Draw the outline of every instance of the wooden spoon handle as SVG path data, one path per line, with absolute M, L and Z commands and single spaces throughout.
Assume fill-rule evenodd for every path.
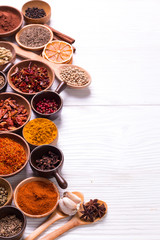
M 51 217 L 48 219 L 34 231 L 28 236 L 23 240 L 33 240 L 37 237 L 44 231 L 52 224 L 57 221 L 66 217 L 65 215 L 63 216 L 56 213 L 54 216 L 52 214 Z
M 59 236 L 71 229 L 81 224 L 74 218 L 72 218 L 72 219 L 62 226 L 54 231 L 46 235 L 39 240 L 53 240 L 55 239 Z
M 30 51 L 28 51 L 24 50 L 15 44 L 14 43 L 10 43 L 14 48 L 16 52 L 17 55 L 25 59 L 31 59 L 43 62 L 48 65 L 54 70 L 57 70 L 55 69 L 59 67 L 57 66 L 53 63 L 36 54 Z

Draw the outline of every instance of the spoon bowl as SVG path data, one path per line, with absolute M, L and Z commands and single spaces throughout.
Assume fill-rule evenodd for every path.
M 106 211 L 104 215 L 103 216 L 103 217 L 95 219 L 94 222 L 89 221 L 85 221 L 79 218 L 82 216 L 81 210 L 82 212 L 83 208 L 82 204 L 81 204 L 79 209 L 76 215 L 75 216 L 76 220 L 77 218 L 80 224 L 81 225 L 85 225 L 94 223 L 100 220 L 106 215 L 108 206 L 107 206 L 106 202 L 102 201 L 103 200 L 98 200 L 98 203 L 102 205 L 103 203 L 106 209 Z

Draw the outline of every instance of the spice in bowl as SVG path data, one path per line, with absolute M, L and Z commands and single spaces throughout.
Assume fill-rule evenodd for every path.
M 14 130 L 21 126 L 27 121 L 28 115 L 27 109 L 24 106 L 17 103 L 16 100 L 9 98 L 8 98 L 4 100 L 0 100 L 0 131 Z
M 39 113 L 44 114 L 51 114 L 55 112 L 59 109 L 59 105 L 58 104 L 54 99 L 50 100 L 51 99 L 45 99 L 45 98 L 41 100 L 36 104 L 36 108 L 35 108 Z
M 0 137 L 0 175 L 5 175 L 13 173 L 20 169 L 23 166 L 26 161 L 26 154 L 24 149 L 22 145 L 13 140 L 6 137 Z
M 73 66 L 72 67 L 70 66 L 66 66 L 61 69 L 60 75 L 61 79 L 67 83 L 68 84 L 75 87 L 78 86 L 83 86 L 89 83 L 89 79 L 85 71 L 82 70 L 77 67 Z
M 3 75 L 0 75 L 0 88 L 2 88 L 3 87 L 5 83 L 5 79 L 4 79 Z
M 38 19 L 36 18 L 41 18 L 45 16 L 46 16 L 46 11 L 45 13 L 44 9 L 40 9 L 36 7 L 31 7 L 33 8 L 27 8 L 25 11 L 25 16 L 31 18 Z
M 0 47 L 0 65 L 3 65 L 9 62 L 12 58 L 12 54 L 10 50 L 3 47 Z
M 5 188 L 1 186 L 0 187 L 0 208 L 2 206 L 7 202 L 8 198 L 8 193 L 6 189 L 7 188 Z
M 13 12 L 9 10 L 5 10 L 7 11 L 3 10 L 3 12 L 1 9 L 0 12 L 0 33 L 5 33 L 11 31 L 17 27 L 18 27 L 18 26 L 20 22 L 20 17 L 16 14 Z
M 35 64 L 34 63 L 31 67 L 31 61 L 27 67 L 20 68 L 16 67 L 15 72 L 14 71 L 11 75 L 11 81 L 17 89 L 24 93 L 34 93 L 39 92 L 45 89 L 49 86 L 50 81 L 47 69 L 44 67 L 39 67 Z
M 88 203 L 84 204 L 83 205 L 83 211 L 81 211 L 81 215 L 82 214 L 80 218 L 81 219 L 84 221 L 89 222 L 87 221 L 92 222 L 93 222 L 98 218 L 102 218 L 105 214 L 107 210 L 104 204 L 100 204 L 98 201 L 98 199 L 93 199 L 95 200 L 90 200 Z
M 59 164 L 61 160 L 59 159 L 59 155 L 56 154 L 51 151 L 49 151 L 49 152 L 43 155 L 41 159 L 38 159 L 35 161 L 36 165 L 35 165 L 37 169 L 44 170 L 51 170 L 57 167 Z
M 0 236 L 5 237 L 11 237 L 17 234 L 21 231 L 23 225 L 22 221 L 18 218 L 17 219 L 16 215 L 9 215 L 7 216 L 6 216 L 0 219 Z
M 23 135 L 27 142 L 33 145 L 37 145 L 36 146 L 40 145 L 49 144 L 51 143 L 57 138 L 58 134 L 58 130 L 55 124 L 50 120 L 43 118 L 37 118 L 32 120 L 25 125 L 23 129 Z
M 30 47 L 35 48 L 40 47 L 46 44 L 50 41 L 51 35 L 50 30 L 45 27 L 41 26 L 31 26 L 24 29 L 23 30 L 20 35 L 19 38 L 20 43 L 27 47 Z
M 41 215 L 46 213 L 52 210 L 57 203 L 58 199 L 58 195 L 57 191 L 54 186 L 51 182 L 36 181 L 33 181 L 26 183 L 18 189 L 17 196 L 17 203 L 21 210 L 28 214 L 35 215 Z

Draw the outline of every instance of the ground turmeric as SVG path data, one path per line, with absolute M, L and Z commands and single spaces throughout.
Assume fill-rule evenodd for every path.
M 43 118 L 36 118 L 27 123 L 23 129 L 23 135 L 26 140 L 31 144 L 38 146 L 39 145 L 49 144 L 57 138 L 58 132 L 56 125 L 50 120 Z

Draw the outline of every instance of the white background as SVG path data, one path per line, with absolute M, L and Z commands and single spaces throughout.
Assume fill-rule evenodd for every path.
M 65 240 L 99 240 L 160 240 L 160 234 L 160 126 L 160 33 L 160 0 L 154 0 L 66 0 L 49 0 L 52 10 L 52 18 L 50 24 L 54 28 L 75 38 L 75 45 L 77 49 L 73 63 L 86 69 L 92 75 L 92 83 L 88 88 L 81 90 L 66 89 L 61 94 L 64 101 L 64 106 L 61 117 L 55 121 L 59 130 L 59 140 L 57 145 L 64 152 L 65 160 L 62 172 L 69 184 L 68 191 L 81 191 L 84 195 L 86 200 L 98 198 L 108 202 L 108 215 L 100 222 L 92 225 L 71 230 L 59 238 Z M 18 175 L 8 179 L 14 187 L 26 177 L 33 176 L 29 166 Z M 32 232 L 43 220 L 29 219 L 24 237 Z M 25 1 L 0 0 L 1 5 L 10 5 L 20 9 Z M 58 222 L 51 226 L 47 232 L 51 231 L 64 224 L 67 219 Z M 51 89 L 55 89 L 58 83 L 57 79 Z

